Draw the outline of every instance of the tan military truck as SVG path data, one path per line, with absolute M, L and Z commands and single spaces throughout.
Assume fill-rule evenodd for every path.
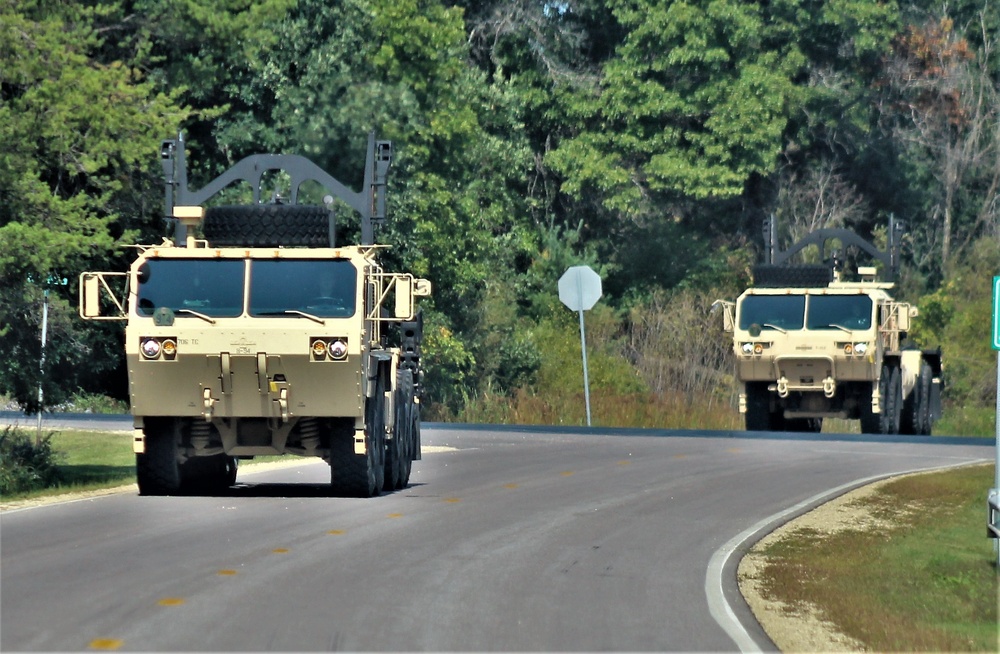
M 768 262 L 754 268 L 754 284 L 734 302 L 719 300 L 714 306 L 723 308 L 725 329 L 732 333 L 737 381 L 740 385 L 739 411 L 744 414 L 747 431 L 820 431 L 823 418 L 859 419 L 862 433 L 929 434 L 941 411 L 942 367 L 941 350 L 921 350 L 904 345 L 916 307 L 894 300 L 890 293 L 894 283 L 876 281 L 876 266 L 856 266 L 856 279 L 848 280 L 836 255 L 825 257 L 829 243 L 839 241 L 843 248 L 853 247 L 881 261 L 889 274 L 895 276 L 900 225 L 891 219 L 889 229 L 889 247 L 883 252 L 848 229 L 818 229 L 784 252 L 777 250 L 773 218 L 765 224 L 765 239 L 768 244 Z M 809 245 L 816 245 L 829 265 L 791 265 L 789 259 Z
M 137 248 L 138 255 L 128 272 L 86 272 L 80 277 L 80 314 L 84 319 L 126 320 L 125 339 L 139 491 L 144 495 L 170 495 L 198 489 L 219 490 L 235 484 L 238 460 L 263 455 L 317 456 L 329 462 L 334 493 L 366 497 L 407 486 L 413 460 L 420 459 L 421 321 L 414 305 L 417 297 L 430 295 L 430 283 L 406 273 L 385 272 L 378 260 L 384 246 L 374 244 L 374 223 L 384 218 L 386 176 L 391 160 L 391 144 L 369 136 L 363 191 L 354 192 L 304 158 L 292 155 L 254 155 L 243 160 L 198 191 L 188 190 L 183 136 L 163 142 L 161 156 L 165 175 L 167 216 L 174 224 L 174 239 Z M 361 215 L 361 243 L 352 246 L 335 243 L 333 195 Z M 252 186 L 254 204 L 203 208 L 207 200 L 235 181 Z M 275 170 L 291 185 L 289 202 L 260 203 L 262 175 Z M 297 204 L 300 185 L 313 181 L 330 192 L 322 205 Z

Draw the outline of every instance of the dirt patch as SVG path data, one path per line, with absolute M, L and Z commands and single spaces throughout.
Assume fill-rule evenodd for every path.
M 871 500 L 882 487 L 902 477 L 891 477 L 857 489 L 828 502 L 778 528 L 756 543 L 749 553 L 741 560 L 738 569 L 739 588 L 757 620 L 781 652 L 825 652 L 866 651 L 865 644 L 838 632 L 836 625 L 822 619 L 818 606 L 805 603 L 792 605 L 769 598 L 762 588 L 763 576 L 770 559 L 762 552 L 771 545 L 793 537 L 797 532 L 806 531 L 823 535 L 831 535 L 847 530 L 888 529 L 894 522 L 876 514 L 879 505 Z M 898 517 L 906 515 L 917 507 L 907 507 Z

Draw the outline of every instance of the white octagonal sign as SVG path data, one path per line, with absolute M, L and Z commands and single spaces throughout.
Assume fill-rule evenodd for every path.
M 566 271 L 558 282 L 559 298 L 568 308 L 574 311 L 581 311 L 590 310 L 602 295 L 602 284 L 600 276 L 588 266 L 573 266 Z

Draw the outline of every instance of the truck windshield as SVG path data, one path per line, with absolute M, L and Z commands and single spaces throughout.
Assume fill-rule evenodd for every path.
M 743 298 L 739 308 L 739 329 L 748 330 L 752 324 L 760 325 L 761 329 L 794 330 L 801 329 L 804 321 L 805 307 L 805 295 L 749 295 Z
M 325 319 L 354 316 L 356 301 L 356 269 L 350 260 L 289 259 L 271 260 L 252 260 L 250 271 L 250 298 L 249 315 L 254 316 L 267 316 L 286 315 L 290 312 L 300 312 Z
M 242 314 L 245 264 L 242 260 L 190 259 L 149 259 L 140 266 L 138 275 L 137 312 L 143 316 L 152 316 L 157 309 L 168 308 L 180 317 L 200 315 L 212 317 L 235 317 Z
M 812 295 L 809 299 L 809 304 L 807 314 L 807 329 L 813 330 L 822 329 L 834 329 L 867 330 L 872 326 L 873 303 L 868 295 Z

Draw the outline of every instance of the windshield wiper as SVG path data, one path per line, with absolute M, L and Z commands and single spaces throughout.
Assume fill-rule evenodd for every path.
M 321 318 L 312 314 L 298 310 L 286 310 L 282 311 L 262 312 L 254 315 L 263 316 L 288 315 L 297 315 L 314 321 L 322 325 L 325 325 L 325 321 Z
M 189 309 L 183 308 L 179 308 L 174 310 L 175 314 L 183 313 L 193 315 L 212 324 L 217 323 L 214 319 L 205 314 Z
M 782 333 L 783 334 L 787 334 L 787 331 L 784 329 L 775 325 L 768 323 L 763 323 L 762 326 L 776 330 Z
M 831 323 L 826 325 L 814 327 L 814 329 L 836 328 L 850 334 L 853 333 L 853 330 L 838 324 Z

